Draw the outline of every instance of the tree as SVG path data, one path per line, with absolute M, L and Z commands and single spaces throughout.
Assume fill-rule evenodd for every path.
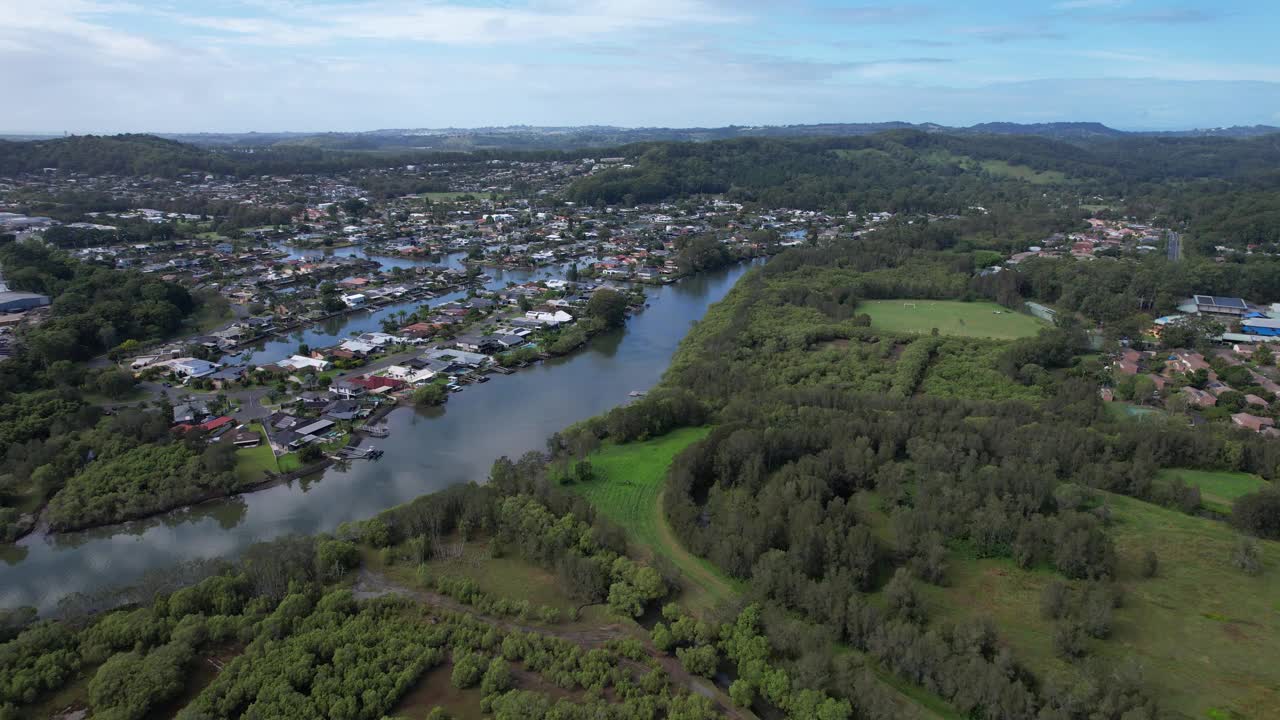
M 750 682 L 740 678 L 731 683 L 729 690 L 730 697 L 736 706 L 745 709 L 749 709 L 754 701 L 754 689 Z
M 697 647 L 679 648 L 675 652 L 682 665 L 689 673 L 708 678 L 714 677 L 718 664 L 718 655 L 714 645 L 702 645 Z
M 1280 491 L 1268 488 L 1263 490 L 1242 496 L 1233 503 L 1231 518 L 1232 524 L 1241 531 L 1266 539 L 1280 539 Z
M 481 690 L 484 696 L 507 691 L 512 686 L 512 675 L 508 663 L 501 657 L 494 657 L 490 662 L 481 681 Z
M 586 312 L 587 316 L 598 321 L 605 330 L 620 327 L 625 323 L 628 302 L 625 296 L 618 292 L 610 289 L 605 288 L 596 291 L 586 305 Z
M 487 672 L 487 668 L 483 655 L 463 650 L 454 652 L 454 666 L 451 676 L 451 683 L 455 688 L 464 689 L 475 686 Z
M 99 375 L 97 380 L 98 390 L 109 398 L 118 400 L 127 396 L 135 388 L 136 380 L 132 374 L 121 370 L 106 370 Z
M 431 382 L 415 389 L 412 396 L 414 404 L 421 407 L 436 406 L 444 404 L 448 398 L 448 390 L 442 383 L 436 382 Z

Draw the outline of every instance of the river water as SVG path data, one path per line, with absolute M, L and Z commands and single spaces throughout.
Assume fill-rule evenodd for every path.
M 368 441 L 387 452 L 379 461 L 354 461 L 345 469 L 331 468 L 322 475 L 142 521 L 51 537 L 28 536 L 15 547 L 0 548 L 0 608 L 29 604 L 48 611 L 65 595 L 128 584 L 146 572 L 196 558 L 233 556 L 251 544 L 292 533 L 308 534 L 332 530 L 343 521 L 366 518 L 384 509 L 457 483 L 484 480 L 493 459 L 545 448 L 545 440 L 555 431 L 628 401 L 629 391 L 646 389 L 656 384 L 691 323 L 701 318 L 709 306 L 723 297 L 749 266 L 741 264 L 649 290 L 649 308 L 631 318 L 625 328 L 593 338 L 587 347 L 569 356 L 541 363 L 510 376 L 494 376 L 491 382 L 468 386 L 441 409 L 400 408 L 388 415 L 391 437 Z

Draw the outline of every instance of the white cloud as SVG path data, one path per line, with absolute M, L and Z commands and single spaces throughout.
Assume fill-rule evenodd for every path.
M 232 34 L 244 41 L 273 45 L 320 45 L 344 40 L 417 42 L 461 46 L 489 46 L 503 44 L 534 44 L 552 41 L 581 41 L 628 32 L 693 25 L 719 25 L 740 22 L 745 16 L 725 12 L 723 7 L 704 0 L 590 0 L 574 3 L 551 0 L 536 0 L 520 6 L 479 6 L 442 2 L 422 4 L 386 0 L 310 8 L 294 3 L 266 3 L 275 18 L 247 18 L 178 13 L 169 16 L 183 24 Z

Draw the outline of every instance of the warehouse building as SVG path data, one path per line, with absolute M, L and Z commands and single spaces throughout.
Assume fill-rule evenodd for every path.
M 47 296 L 34 293 L 11 291 L 0 292 L 0 313 L 9 313 L 20 312 L 49 305 L 50 301 Z

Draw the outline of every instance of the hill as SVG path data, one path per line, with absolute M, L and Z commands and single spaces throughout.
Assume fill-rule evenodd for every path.
M 1024 124 L 1007 122 L 992 122 L 963 127 L 897 121 L 869 123 L 830 123 L 765 126 L 738 126 L 681 128 L 596 126 L 521 126 L 465 128 L 384 129 L 360 132 L 304 133 L 191 134 L 165 135 L 170 138 L 204 146 L 262 146 L 295 144 L 337 150 L 413 149 L 424 150 L 571 150 L 609 147 L 641 142 L 706 142 L 751 137 L 786 138 L 844 137 L 870 135 L 895 130 L 906 130 L 955 135 L 993 134 L 998 135 L 1031 135 L 1074 142 L 1133 137 L 1221 137 L 1244 138 L 1280 132 L 1280 128 L 1259 125 L 1225 128 L 1140 132 L 1118 130 L 1095 122 L 1063 122 Z

